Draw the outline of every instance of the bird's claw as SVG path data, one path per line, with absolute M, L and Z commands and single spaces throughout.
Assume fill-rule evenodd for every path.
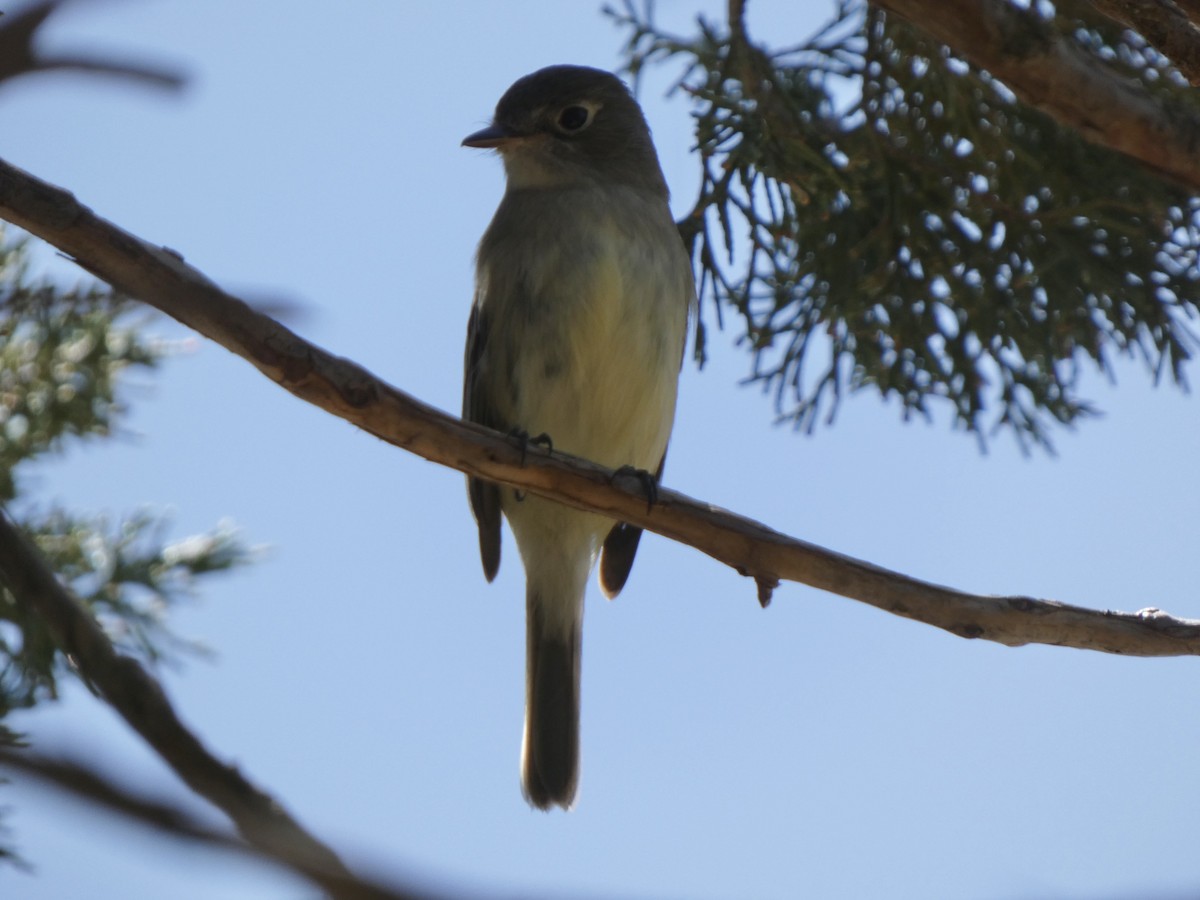
M 638 468 L 631 465 L 623 465 L 614 471 L 609 480 L 610 484 L 615 482 L 618 477 L 625 476 L 633 477 L 639 482 L 647 499 L 647 512 L 651 511 L 658 498 L 658 485 L 654 475 L 647 470 Z
M 528 446 L 532 443 L 543 446 L 549 452 L 553 452 L 553 443 L 549 435 L 544 432 L 532 438 L 525 429 L 515 428 L 509 432 L 509 436 L 516 439 L 519 443 L 521 451 L 521 467 L 526 466 Z M 514 489 L 514 496 L 518 502 L 523 501 L 526 493 L 518 489 Z
M 520 443 L 521 453 L 521 467 L 526 465 L 528 445 L 533 444 L 543 446 L 549 452 L 553 452 L 553 443 L 549 435 L 544 432 L 532 437 L 525 429 L 515 428 L 509 431 L 509 436 L 516 439 Z

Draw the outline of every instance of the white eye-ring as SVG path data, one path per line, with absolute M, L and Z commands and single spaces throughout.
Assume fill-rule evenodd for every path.
M 583 101 L 565 106 L 558 114 L 555 124 L 558 130 L 564 134 L 576 134 L 588 127 L 594 119 L 600 105 L 592 102 Z

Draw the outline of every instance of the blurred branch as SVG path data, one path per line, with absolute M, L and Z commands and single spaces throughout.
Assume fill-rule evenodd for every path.
M 315 869 L 340 877 L 349 875 L 334 852 L 306 832 L 274 799 L 254 786 L 235 768 L 218 761 L 180 721 L 159 683 L 135 660 L 119 653 L 81 603 L 60 584 L 35 548 L 23 536 L 4 511 L 0 510 L 0 576 L 19 605 L 42 620 L 83 678 L 127 721 L 192 790 L 228 814 L 246 840 L 270 855 L 303 855 Z
M 1169 59 L 1192 86 L 1200 85 L 1200 29 L 1195 27 L 1183 10 L 1172 0 L 1090 0 L 1092 6 L 1103 15 L 1141 34 L 1152 46 Z
M 251 845 L 209 828 L 175 805 L 134 795 L 83 764 L 65 759 L 55 759 L 26 752 L 0 750 L 0 766 L 39 779 L 48 785 L 171 837 L 218 850 L 237 853 L 278 864 L 320 886 L 338 900 L 416 900 L 416 893 L 351 876 L 344 872 L 329 872 L 320 867 L 299 847 Z
M 780 579 L 811 585 L 969 638 L 981 638 L 1012 646 L 1039 643 L 1139 656 L 1200 655 L 1200 621 L 1177 619 L 1153 609 L 1134 613 L 1100 611 L 1021 596 L 982 596 L 935 585 L 783 535 L 759 523 L 663 488 L 649 510 L 636 478 L 623 490 L 610 470 L 579 459 L 533 447 L 524 448 L 517 441 L 443 413 L 394 388 L 353 363 L 320 349 L 221 289 L 176 254 L 150 244 L 99 217 L 68 193 L 0 160 L 0 217 L 48 241 L 96 276 L 191 327 L 245 359 L 286 390 L 388 442 L 434 462 L 643 527 L 693 547 L 755 579 L 762 603 Z
M 52 56 L 45 56 L 35 51 L 34 43 L 38 33 L 49 17 L 65 4 L 65 0 L 44 0 L 30 5 L 14 13 L 0 13 L 0 82 L 28 73 L 62 70 L 117 77 L 145 84 L 152 87 L 176 90 L 183 86 L 185 80 L 181 73 L 164 68 L 119 61 L 114 59 L 80 54 Z
M 1139 85 L 1097 64 L 1036 15 L 1005 0 L 872 0 L 874 5 L 907 20 L 958 55 L 1000 79 L 1018 98 L 1079 132 L 1089 140 L 1122 153 L 1196 191 L 1200 191 L 1200 119 L 1194 111 L 1179 105 L 1169 107 L 1153 98 Z
M 122 814 L 144 825 L 172 836 L 209 845 L 215 848 L 256 856 L 255 849 L 229 835 L 210 830 L 181 809 L 164 802 L 136 796 L 118 787 L 100 774 L 78 762 L 10 750 L 0 750 L 0 767 L 31 776 L 75 797 Z
M 1200 0 L 1176 0 L 1176 4 L 1194 26 L 1200 27 Z
M 1141 35 L 1156 49 L 1174 63 L 1182 75 L 1193 86 L 1200 85 L 1200 32 L 1173 0 L 1090 0 L 1097 11 Z

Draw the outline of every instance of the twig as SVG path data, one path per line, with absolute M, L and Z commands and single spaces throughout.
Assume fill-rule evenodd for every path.
M 272 798 L 252 784 L 235 768 L 218 761 L 178 717 L 159 683 L 135 660 L 119 653 L 89 613 L 59 582 L 36 550 L 0 509 L 0 576 L 17 602 L 47 625 L 57 644 L 78 669 L 82 677 L 103 696 L 189 786 L 228 815 L 246 840 L 269 855 L 302 854 L 315 869 L 343 878 L 350 875 L 333 851 L 309 834 Z
M 624 521 L 692 546 L 766 585 L 776 578 L 807 584 L 970 638 L 982 638 L 1011 646 L 1040 643 L 1140 656 L 1200 655 L 1200 621 L 1176 619 L 1157 610 L 1128 613 L 1097 611 L 1047 600 L 976 595 L 924 582 L 781 534 L 763 525 L 663 488 L 650 511 L 639 492 L 627 492 L 612 483 L 612 472 L 585 461 L 532 447 L 523 466 L 519 443 L 495 432 L 442 413 L 389 385 L 358 366 L 318 348 L 216 286 L 176 254 L 157 248 L 93 214 L 70 194 L 0 160 L 0 216 L 49 242 L 96 276 L 182 322 L 244 358 L 288 391 L 388 442 L 440 464 Z
M 185 79 L 180 73 L 161 67 L 153 67 L 82 54 L 48 57 L 34 51 L 34 39 L 50 16 L 64 5 L 64 0 L 44 0 L 7 15 L 0 11 L 0 83 L 24 74 L 57 70 L 62 70 L 116 77 L 154 87 L 175 90 L 183 86 Z

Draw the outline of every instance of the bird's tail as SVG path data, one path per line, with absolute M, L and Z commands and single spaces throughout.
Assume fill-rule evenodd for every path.
M 545 599 L 531 583 L 527 593 L 527 656 L 526 711 L 521 767 L 523 791 L 528 801 L 537 808 L 548 809 L 554 805 L 569 809 L 575 797 L 579 770 L 579 728 L 582 603 L 569 607 L 569 622 L 555 622 L 565 608 L 548 606 Z M 546 616 L 551 609 L 559 615 Z

